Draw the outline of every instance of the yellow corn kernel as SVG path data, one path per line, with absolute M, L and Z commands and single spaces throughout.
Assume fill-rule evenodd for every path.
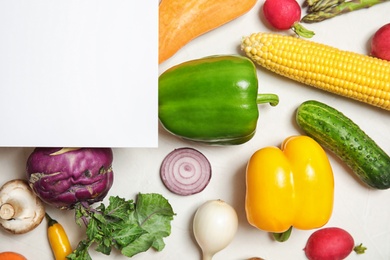
M 390 110 L 390 62 L 365 55 L 337 49 L 333 47 L 292 36 L 279 35 L 274 33 L 255 33 L 247 37 L 243 37 L 241 47 L 248 57 L 261 66 L 276 73 L 305 84 L 333 93 L 360 101 L 386 110 Z

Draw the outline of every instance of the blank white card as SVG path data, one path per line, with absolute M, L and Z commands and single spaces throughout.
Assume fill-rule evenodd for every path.
M 158 1 L 142 1 L 114 0 L 110 1 L 92 0 L 42 1 L 14 0 L 0 2 L 0 146 L 16 146 L 29 147 L 33 146 L 64 147 L 156 147 L 158 141 Z

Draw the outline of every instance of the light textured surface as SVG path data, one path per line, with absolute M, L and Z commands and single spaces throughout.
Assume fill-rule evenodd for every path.
M 4 126 L 0 128 L 0 146 L 6 147 L 39 146 L 80 146 L 97 147 L 104 146 L 127 147 L 156 147 L 158 134 L 157 113 L 157 87 L 158 65 L 150 66 L 158 57 L 157 3 L 146 2 L 118 1 L 114 3 L 96 0 L 55 2 L 48 0 L 42 0 L 37 3 L 24 0 L 2 1 L 0 5 L 0 120 Z M 149 50 L 145 52 L 136 51 L 140 45 L 134 38 L 146 31 L 150 40 L 143 42 L 142 47 Z M 149 77 L 139 77 L 139 71 L 147 73 Z M 156 14 L 150 17 L 145 14 Z
M 224 199 L 237 210 L 239 221 L 238 232 L 232 243 L 224 250 L 214 256 L 214 260 L 243 260 L 253 256 L 257 256 L 270 260 L 290 259 L 305 260 L 303 249 L 311 231 L 293 230 L 291 238 L 285 243 L 275 243 L 267 233 L 256 229 L 247 223 L 244 210 L 245 180 L 245 167 L 248 159 L 257 149 L 270 145 L 279 145 L 287 136 L 301 134 L 294 120 L 295 110 L 303 102 L 309 99 L 316 99 L 335 107 L 346 114 L 371 136 L 386 152 L 390 154 L 390 116 L 389 112 L 296 83 L 259 68 L 259 92 L 279 94 L 280 103 L 276 108 L 265 105 L 259 106 L 260 114 L 257 133 L 253 139 L 244 145 L 232 147 L 211 147 L 183 141 L 167 133 L 160 127 L 159 148 L 151 149 L 114 149 L 114 184 L 109 194 L 133 198 L 139 192 L 158 192 L 168 198 L 177 214 L 172 223 L 173 227 L 171 236 L 165 239 L 166 248 L 158 254 L 152 250 L 134 257 L 131 259 L 182 260 L 201 260 L 201 254 L 192 233 L 192 219 L 198 206 L 209 199 Z M 327 226 L 337 226 L 348 230 L 355 239 L 356 243 L 362 243 L 369 248 L 364 255 L 351 254 L 347 259 L 370 260 L 390 260 L 390 190 L 380 191 L 368 189 L 359 182 L 340 160 L 329 154 L 335 177 L 335 201 L 333 214 Z M 377 6 L 341 16 L 316 24 L 306 25 L 317 33 L 312 39 L 342 49 L 363 53 L 367 53 L 369 40 L 375 30 L 389 21 L 390 3 L 385 3 Z M 208 157 L 213 168 L 213 174 L 209 186 L 199 194 L 183 197 L 170 193 L 161 182 L 159 175 L 159 167 L 164 157 L 175 148 L 185 146 L 194 147 Z M 210 55 L 240 53 L 239 46 L 242 37 L 258 31 L 272 31 L 263 24 L 259 12 L 263 1 L 259 1 L 250 13 L 195 40 L 186 46 L 173 57 L 160 66 L 160 74 L 166 69 L 181 62 Z M 0 230 L 0 251 L 12 249 L 24 254 L 30 259 L 52 260 L 52 255 L 46 237 L 45 222 L 32 232 L 22 236 L 9 235 Z M 1 183 L 12 178 L 24 177 L 25 160 L 30 152 L 31 148 L 1 148 L 0 153 L 0 164 L 2 168 Z M 84 230 L 75 224 L 72 211 L 62 212 L 47 206 L 47 211 L 65 226 L 73 246 L 84 236 Z M 114 250 L 109 257 L 98 253 L 92 252 L 93 260 L 114 259 L 127 259 Z

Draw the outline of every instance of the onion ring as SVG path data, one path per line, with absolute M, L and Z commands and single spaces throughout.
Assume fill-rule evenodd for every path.
M 211 179 L 212 171 L 210 163 L 206 157 L 202 153 L 195 149 L 187 147 L 183 147 L 174 150 L 165 157 L 160 168 L 160 176 L 167 189 L 176 194 L 184 196 L 195 194 L 200 192 L 205 189 Z

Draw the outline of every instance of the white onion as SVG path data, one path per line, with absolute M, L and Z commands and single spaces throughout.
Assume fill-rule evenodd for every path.
M 211 260 L 215 254 L 228 246 L 232 241 L 237 231 L 238 225 L 238 218 L 235 209 L 223 200 L 211 200 L 206 202 L 198 208 L 195 214 L 193 222 L 193 231 L 196 240 L 203 252 L 203 260 Z

